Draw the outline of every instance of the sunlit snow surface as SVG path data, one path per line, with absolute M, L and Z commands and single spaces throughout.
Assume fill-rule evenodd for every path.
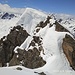
M 55 28 L 55 26 L 54 26 L 50 28 L 49 27 L 46 31 L 45 29 L 47 28 L 44 28 L 42 29 L 41 33 L 38 34 L 40 36 L 42 36 L 42 34 L 40 34 L 42 33 L 43 30 L 44 29 L 44 32 L 46 32 L 44 37 L 43 42 L 44 51 L 45 55 L 41 54 L 41 55 L 43 58 L 43 59 L 47 61 L 46 65 L 41 68 L 37 69 L 39 70 L 42 70 L 47 72 L 53 75 L 55 74 L 58 75 L 56 74 L 62 75 L 66 75 L 67 74 L 72 75 L 70 74 L 74 75 L 71 73 L 75 73 L 74 72 L 71 68 L 63 52 L 62 47 L 62 41 L 65 36 L 65 34 L 69 34 L 70 33 L 62 32 L 58 32 L 54 30 Z
M 23 24 L 23 26 L 27 31 L 29 33 L 32 35 L 34 30 L 36 26 L 39 22 L 44 20 L 47 16 L 46 14 L 42 12 L 35 9 L 30 8 L 26 8 L 24 13 L 22 15 L 20 19 L 17 23 L 17 25 L 19 25 Z
M 12 29 L 16 24 L 19 19 L 20 16 L 19 16 L 15 18 L 10 19 L 12 20 L 7 19 L 3 20 L 4 19 L 0 19 L 0 38 L 2 38 L 2 37 L 7 35 L 9 33 L 10 29 Z
M 20 66 L 16 66 L 10 67 L 0 68 L 0 75 L 39 75 L 33 72 L 43 72 L 47 75 L 74 75 L 75 73 L 71 68 L 68 61 L 65 56 L 62 49 L 62 45 L 63 39 L 65 36 L 65 34 L 69 34 L 65 32 L 59 32 L 55 31 L 55 25 L 53 25 L 50 29 L 48 24 L 47 26 L 40 30 L 36 35 L 37 36 L 39 36 L 43 38 L 43 39 L 42 43 L 43 41 L 42 47 L 43 45 L 45 55 L 43 55 L 42 51 L 41 54 L 40 54 L 47 63 L 42 67 L 35 69 L 28 69 L 24 67 Z M 31 36 L 30 36 L 21 44 L 20 48 L 25 49 L 23 48 L 27 49 L 29 47 L 27 47 L 32 39 L 33 33 L 34 30 L 36 25 L 42 20 L 43 20 L 48 16 L 42 12 L 39 11 L 31 8 L 27 8 L 26 10 L 25 8 L 25 11 L 22 16 L 18 15 L 18 16 L 19 17 L 13 18 L 10 20 L 7 19 L 5 20 L 0 19 L 0 38 L 3 37 L 3 36 L 8 34 L 11 28 L 12 27 L 13 27 L 20 24 L 24 24 L 23 26 L 27 31 L 27 32 L 31 34 Z M 69 28 L 68 24 L 65 23 L 64 25 L 65 16 L 64 18 L 63 16 L 63 21 L 60 23 Z M 16 69 L 17 67 L 21 67 L 22 69 L 21 71 Z M 53 19 L 51 19 L 51 22 L 52 24 L 56 21 Z M 74 25 L 74 22 L 71 21 L 71 25 Z M 57 17 L 58 20 L 61 17 Z M 75 21 L 74 18 L 73 21 Z

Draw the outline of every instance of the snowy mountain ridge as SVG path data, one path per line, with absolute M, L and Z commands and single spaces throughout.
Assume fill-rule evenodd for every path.
M 66 34 L 71 35 L 69 32 L 64 32 L 56 31 L 56 24 L 60 24 L 66 28 L 71 31 L 74 30 L 75 24 L 74 25 L 75 20 L 74 17 L 65 15 L 59 15 L 55 14 L 51 15 L 51 14 L 49 15 L 45 13 L 32 8 L 25 8 L 25 11 L 22 15 L 18 15 L 17 13 L 17 17 L 14 17 L 9 20 L 10 19 L 0 19 L 0 38 L 2 38 L 0 41 L 0 50 L 2 51 L 4 51 L 2 50 L 7 51 L 5 55 L 7 55 L 5 61 L 7 63 L 4 63 L 4 59 L 2 65 L 8 64 L 7 65 L 7 67 L 0 68 L 0 73 L 3 75 L 10 75 L 12 71 L 12 74 L 17 75 L 15 74 L 22 75 L 55 75 L 74 75 L 75 73 L 72 68 L 71 68 L 69 63 L 65 55 L 64 54 L 62 47 L 63 39 L 63 37 L 64 39 Z M 3 11 L 0 7 L 1 11 L 6 12 L 5 8 L 9 8 L 8 12 L 18 13 L 18 11 L 17 9 L 13 9 L 8 6 L 9 5 L 4 5 L 4 7 Z M 13 67 L 8 67 L 11 65 L 13 65 Z M 1 37 L 5 36 L 7 37 L 3 38 Z M 0 55 L 2 56 L 1 54 L 3 53 L 0 52 L 1 53 Z M 15 65 L 19 65 L 19 66 L 15 66 Z M 5 58 L 6 57 L 1 57 L 3 58 Z M 61 28 L 63 30 L 61 31 L 65 30 Z M 20 66 L 21 64 L 23 66 Z M 2 3 L 1 5 L 3 6 Z M 0 65 L 1 67 L 1 62 Z M 30 68 L 32 69 L 29 69 Z
M 33 30 L 34 30 L 36 25 L 41 21 L 42 21 L 46 18 L 47 14 L 44 13 L 35 9 L 30 8 L 26 8 L 24 13 L 23 13 L 21 17 L 17 23 L 17 25 L 23 25 L 24 27 L 28 32 L 28 33 L 32 34 Z

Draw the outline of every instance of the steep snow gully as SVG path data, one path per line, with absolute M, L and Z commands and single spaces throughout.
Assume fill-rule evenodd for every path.
M 27 50 L 25 51 L 32 50 L 33 50 L 34 47 L 37 48 L 37 49 L 40 53 L 39 57 L 42 57 L 44 61 L 45 59 L 46 63 L 44 66 L 38 68 L 32 69 L 26 68 L 24 65 L 24 68 L 21 64 L 14 66 L 10 66 L 9 68 L 9 63 L 7 63 L 7 67 L 1 67 L 0 70 L 0 74 L 3 75 L 10 75 L 11 73 L 15 75 L 17 74 L 18 75 L 74 75 L 75 73 L 75 71 L 71 68 L 69 63 L 64 53 L 62 48 L 63 38 L 65 38 L 66 33 L 67 34 L 73 36 L 68 32 L 59 32 L 55 30 L 56 27 L 55 22 L 57 21 L 53 16 L 49 15 L 51 18 L 48 19 L 47 16 L 48 16 L 47 14 L 37 10 L 30 8 L 26 8 L 24 13 L 21 16 L 16 18 L 16 17 L 10 20 L 9 22 L 12 21 L 11 23 L 15 20 L 16 20 L 14 24 L 13 22 L 14 26 L 15 26 L 19 25 L 23 27 L 25 29 L 22 29 L 27 31 L 29 35 L 23 43 L 19 46 L 15 47 L 14 52 L 15 53 L 16 53 L 18 48 L 22 50 Z M 39 50 L 40 45 L 37 43 L 35 43 L 35 46 L 31 46 L 30 44 L 33 40 L 33 36 L 42 38 L 41 41 L 41 47 L 44 49 L 40 51 Z M 7 22 L 6 28 L 5 25 L 4 26 L 6 29 L 6 33 L 7 31 L 8 33 L 8 29 L 12 26 L 13 28 L 13 25 L 11 25 L 8 23 Z M 40 23 L 41 25 L 41 23 L 45 25 L 44 27 L 41 27 Z M 37 33 L 36 30 L 38 27 L 39 31 Z M 64 25 L 63 22 L 60 24 Z M 0 34 L 2 35 L 0 37 L 4 36 L 4 35 Z M 69 28 L 67 25 L 67 29 Z M 17 59 L 19 57 L 18 55 Z M 21 61 L 22 63 L 24 62 L 22 61 Z M 64 20 L 63 18 L 62 21 Z M 4 34 L 5 32 L 5 30 L 4 33 L 2 32 Z M 5 21 L 6 23 L 6 20 Z M 44 22 L 41 22 L 42 21 Z M 7 26 L 8 25 L 10 26 Z M 4 29 L 2 30 L 3 31 Z

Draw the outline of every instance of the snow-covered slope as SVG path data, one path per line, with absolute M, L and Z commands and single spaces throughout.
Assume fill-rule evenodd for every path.
M 23 26 L 27 31 L 28 33 L 32 34 L 36 26 L 39 22 L 44 20 L 47 16 L 46 14 L 42 12 L 35 9 L 30 8 L 26 8 L 24 13 L 22 15 L 20 19 L 17 24 L 18 25 L 23 25 Z
M 2 38 L 2 37 L 7 35 L 10 31 L 11 28 L 15 26 L 16 26 L 16 24 L 20 17 L 20 15 L 14 14 L 18 17 L 14 17 L 10 19 L 0 19 L 0 38 Z
M 41 52 L 41 55 L 46 62 L 47 62 L 46 65 L 45 65 L 42 67 L 37 69 L 33 69 L 35 70 L 33 71 L 42 72 L 42 71 L 48 73 L 50 75 L 51 74 L 52 75 L 56 75 L 54 74 L 59 75 L 67 75 L 65 74 L 70 75 L 71 75 L 75 74 L 75 73 L 70 66 L 70 65 L 66 57 L 63 52 L 62 47 L 63 38 L 64 38 L 66 34 L 70 34 L 66 32 L 59 32 L 55 31 L 55 25 L 54 25 L 50 28 L 49 26 L 52 22 L 52 24 L 56 22 L 55 21 L 54 18 L 50 20 L 50 24 L 49 24 L 45 27 L 40 29 L 40 31 L 34 36 L 39 36 L 43 38 L 42 43 L 43 43 L 42 46 L 43 46 L 45 55 Z M 26 49 L 25 45 L 26 46 L 27 45 L 28 47 L 29 43 L 26 42 L 30 42 L 32 39 L 32 36 L 29 36 L 27 40 L 19 47 L 21 48 L 25 48 Z M 30 39 L 31 37 L 31 40 Z
M 35 72 L 31 70 L 21 66 L 14 66 L 12 67 L 5 67 L 7 68 L 3 67 L 5 68 L 0 68 L 0 74 L 3 75 L 14 75 L 12 74 L 17 75 L 36 75 L 38 74 L 34 73 Z M 23 70 L 17 70 L 18 67 L 22 69 Z
M 59 32 L 55 31 L 55 20 L 59 21 L 60 19 L 60 24 L 65 27 L 69 30 L 70 27 L 70 32 L 72 28 L 73 30 L 75 26 L 74 21 L 75 23 L 75 18 L 71 16 L 67 15 L 61 15 L 55 14 L 55 18 L 50 19 L 50 23 L 48 23 L 45 27 L 40 29 L 38 33 L 34 34 L 35 26 L 36 28 L 37 24 L 39 24 L 40 21 L 44 21 L 44 23 L 46 19 L 44 18 L 47 18 L 47 14 L 38 10 L 30 8 L 22 9 L 21 13 L 19 13 L 19 10 L 21 9 L 12 8 L 9 6 L 5 4 L 5 5 L 0 4 L 0 10 L 1 12 L 6 12 L 6 8 L 8 8 L 7 12 L 13 13 L 18 17 L 11 18 L 10 20 L 8 19 L 0 19 L 0 38 L 2 38 L 2 37 L 7 35 L 10 31 L 10 29 L 17 25 L 21 25 L 26 31 L 27 29 L 27 31 L 30 35 L 21 45 L 19 48 L 27 50 L 29 45 L 31 42 L 33 38 L 33 36 L 38 36 L 42 38 L 42 45 L 44 49 L 44 55 L 42 51 L 41 51 L 40 55 L 47 63 L 42 67 L 34 69 L 29 69 L 21 66 L 9 67 L 0 68 L 0 74 L 3 75 L 10 75 L 11 73 L 15 75 L 38 75 L 37 73 L 38 71 L 38 73 L 43 72 L 47 75 L 74 75 L 75 73 L 70 66 L 70 65 L 66 57 L 63 52 L 62 47 L 63 38 L 65 37 L 65 34 L 69 34 L 70 33 L 63 32 Z M 16 70 L 16 67 L 19 67 L 23 69 L 21 70 Z M 52 24 L 53 26 L 51 27 L 48 25 Z M 13 50 L 15 50 L 19 47 L 17 47 Z M 4 13 L 2 13 L 3 16 Z M 38 44 L 37 47 L 39 47 Z M 22 12 L 25 11 L 24 13 Z M 18 14 L 23 14 L 21 15 Z M 3 10 L 2 8 L 3 6 Z
M 7 35 L 10 31 L 10 29 L 14 27 L 15 25 L 16 27 L 16 24 L 20 18 L 20 17 L 23 13 L 25 10 L 25 8 L 13 8 L 6 4 L 0 4 L 0 38 L 2 38 L 2 37 Z M 20 11 L 20 12 L 19 13 L 19 11 Z
M 46 62 L 46 65 L 40 68 L 36 69 L 33 70 L 39 72 L 40 72 L 44 71 L 42 72 L 47 72 L 48 74 L 55 75 L 55 74 L 58 75 L 56 74 L 60 75 L 64 75 L 68 74 L 69 75 L 73 75 L 75 73 L 70 66 L 70 65 L 66 57 L 63 52 L 62 47 L 63 38 L 64 38 L 66 34 L 70 34 L 66 32 L 59 32 L 55 31 L 55 25 L 53 25 L 50 29 L 49 25 L 49 23 L 47 26 L 41 29 L 40 30 L 35 36 L 39 36 L 43 38 L 43 43 L 42 47 L 43 45 L 45 56 L 42 52 L 41 55 L 42 56 L 45 61 L 46 59 L 47 64 Z M 27 45 L 29 44 L 26 44 L 28 40 L 28 42 L 31 41 L 27 39 L 23 44 L 21 47 L 23 48 L 25 43 L 25 45 Z M 55 21 L 54 20 L 54 18 L 50 20 L 50 25 L 52 22 L 52 25 Z
M 62 45 L 63 39 L 65 36 L 65 34 L 69 34 L 65 32 L 59 32 L 55 31 L 55 26 L 54 26 L 50 28 L 48 28 L 48 25 L 47 27 L 42 29 L 41 32 L 39 30 L 40 33 L 36 35 L 42 36 L 43 37 L 43 43 L 44 51 L 45 55 L 44 56 L 41 52 L 41 56 L 42 56 L 45 61 L 46 59 L 47 64 L 46 62 L 46 65 L 41 68 L 35 70 L 39 72 L 40 71 L 44 71 L 50 73 L 48 74 L 57 75 L 64 75 L 68 74 L 69 75 L 73 75 L 75 72 L 73 74 L 73 71 L 69 64 L 69 63 L 64 54 L 62 49 Z M 42 35 L 43 32 L 44 36 L 44 38 Z
M 25 12 L 23 14 L 21 13 L 20 14 L 18 12 L 16 13 L 16 11 L 12 12 L 16 17 L 14 17 L 11 19 L 10 20 L 7 18 L 7 19 L 0 19 L 0 32 L 2 32 L 2 33 L 0 33 L 0 38 L 8 34 L 11 28 L 17 25 L 20 25 L 23 26 L 25 28 L 25 30 L 27 30 L 28 33 L 32 34 L 35 28 L 36 25 L 41 21 L 43 21 L 46 18 L 47 15 L 42 12 L 35 9 L 32 9 L 32 8 L 27 8 L 24 10 Z M 4 12 L 1 10 L 1 13 L 0 12 L 1 15 L 0 18 L 5 14 L 6 11 L 6 9 L 5 12 Z M 8 8 L 8 7 L 5 8 L 6 5 L 0 5 L 3 6 L 5 9 Z M 8 12 L 8 14 L 12 14 L 9 11 L 7 11 Z M 18 10 L 18 9 L 15 9 L 15 10 Z M 12 10 L 10 10 L 11 12 Z M 11 9 L 11 8 L 10 8 Z M 22 15 L 21 14 L 22 14 Z

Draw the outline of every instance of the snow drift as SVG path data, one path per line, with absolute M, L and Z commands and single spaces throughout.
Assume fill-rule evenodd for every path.
M 46 21 L 47 19 L 44 18 L 47 18 L 47 14 L 44 13 L 35 9 L 32 9 L 32 8 L 26 8 L 25 11 L 21 16 L 20 15 L 17 17 L 10 20 L 2 20 L 2 19 L 0 19 L 0 25 L 2 25 L 2 26 L 0 26 L 0 31 L 1 33 L 0 33 L 0 39 L 2 37 L 5 35 L 6 36 L 10 32 L 11 26 L 13 28 L 14 26 L 19 25 L 22 26 L 31 35 L 19 46 L 18 47 L 15 47 L 15 49 L 14 49 L 16 51 L 19 48 L 23 50 L 25 50 L 28 51 L 29 49 L 32 49 L 35 47 L 39 50 L 39 47 L 40 45 L 38 43 L 35 43 L 35 46 L 33 47 L 33 46 L 30 46 L 30 43 L 33 42 L 34 40 L 33 40 L 33 36 L 36 36 L 37 37 L 39 36 L 40 38 L 43 38 L 41 39 L 42 42 L 41 42 L 41 45 L 44 50 L 40 51 L 40 54 L 39 57 L 41 56 L 43 58 L 43 60 L 45 60 L 46 61 L 46 64 L 44 66 L 35 69 L 28 69 L 29 68 L 23 67 L 23 66 L 20 66 L 21 64 L 19 64 L 19 66 L 13 66 L 13 67 L 4 67 L 4 68 L 0 68 L 0 72 L 2 75 L 10 75 L 11 73 L 15 75 L 18 74 L 18 75 L 25 75 L 26 74 L 26 75 L 37 75 L 38 74 L 41 75 L 41 72 L 44 72 L 44 75 L 74 75 L 75 73 L 73 70 L 70 66 L 69 62 L 68 61 L 65 55 L 64 56 L 63 49 L 62 49 L 62 42 L 63 42 L 63 39 L 65 37 L 66 34 L 71 34 L 67 32 L 57 32 L 57 31 L 55 31 L 55 27 L 57 27 L 55 26 L 55 21 L 57 20 L 58 22 L 60 17 L 57 16 L 57 15 L 55 15 L 56 16 L 55 18 L 51 16 L 51 19 L 50 20 Z M 69 28 L 74 30 L 74 22 L 75 22 L 75 19 L 71 17 L 70 17 L 71 19 L 68 19 L 68 20 L 64 18 L 61 20 L 61 22 L 58 23 L 62 24 L 62 26 L 66 27 L 66 29 L 68 29 L 69 30 Z M 45 24 L 46 26 L 43 27 L 40 27 L 39 26 L 37 27 L 38 24 L 41 25 L 39 24 L 40 21 L 43 21 L 43 22 L 41 22 L 41 24 Z M 9 8 L 8 12 L 10 10 L 10 7 L 8 5 L 4 5 L 4 9 L 5 9 L 5 6 L 6 6 L 6 8 Z M 37 28 L 39 28 L 38 32 L 34 33 Z M 20 70 L 16 70 L 17 67 L 19 67 Z M 68 22 L 70 22 L 68 26 Z M 66 20 L 68 21 L 65 23 Z M 18 58 L 19 56 L 15 57 Z M 5 12 L 6 10 L 4 10 Z M 70 30 L 72 32 L 72 30 Z M 1 11 L 2 11 L 2 8 Z M 47 22 L 49 22 L 47 23 Z M 74 33 L 74 31 L 73 32 Z M 34 64 L 32 63 L 32 64 Z M 1 5 L 2 6 L 2 5 Z M 13 9 L 12 9 L 13 10 Z M 15 9 L 16 10 L 16 9 Z M 39 40 L 38 41 L 39 41 Z M 16 52 L 15 53 L 16 53 Z M 9 66 L 9 65 L 8 65 Z

